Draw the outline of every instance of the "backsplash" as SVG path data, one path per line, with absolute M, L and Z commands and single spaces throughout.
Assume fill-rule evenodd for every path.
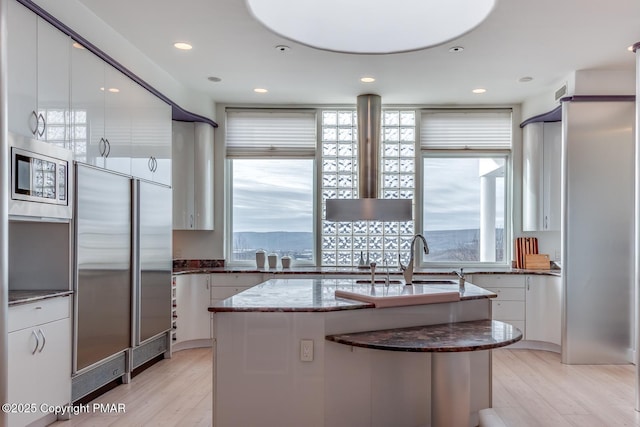
M 190 259 L 192 260 L 184 259 L 173 259 L 173 270 L 186 269 L 195 268 L 193 269 L 206 268 L 217 268 L 225 266 L 225 259 L 217 260 L 212 260 Z

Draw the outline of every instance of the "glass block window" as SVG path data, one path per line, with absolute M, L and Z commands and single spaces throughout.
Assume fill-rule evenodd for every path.
M 322 114 L 321 133 L 322 158 L 321 177 L 322 207 L 321 242 L 321 265 L 326 266 L 357 266 L 362 258 L 366 262 L 375 262 L 380 265 L 398 266 L 398 255 L 406 264 L 410 255 L 410 243 L 415 232 L 414 221 L 398 222 L 365 221 L 347 222 L 326 221 L 326 200 L 338 198 L 349 199 L 358 197 L 357 134 L 356 112 L 352 110 L 324 110 Z M 416 111 L 384 110 L 382 119 L 380 179 L 379 183 L 380 191 L 379 197 L 387 199 L 415 199 L 415 195 Z

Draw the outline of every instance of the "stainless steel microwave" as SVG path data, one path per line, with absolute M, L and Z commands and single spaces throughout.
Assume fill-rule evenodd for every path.
M 9 139 L 11 150 L 11 200 L 9 204 L 9 214 L 20 216 L 66 219 L 72 219 L 73 205 L 71 201 L 72 189 L 73 156 L 70 151 L 45 142 L 25 138 L 11 133 Z

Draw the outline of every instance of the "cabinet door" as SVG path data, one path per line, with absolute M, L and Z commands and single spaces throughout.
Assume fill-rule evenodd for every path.
M 71 381 L 71 320 L 67 318 L 49 323 L 9 333 L 8 385 L 8 401 L 14 403 L 37 403 L 38 407 L 35 413 L 8 414 L 9 425 L 26 425 L 46 415 L 39 411 L 39 405 L 43 403 L 50 405 L 62 405 L 70 403 Z
M 210 291 L 210 274 L 185 274 L 176 276 L 176 294 L 177 332 L 176 330 L 177 343 L 185 341 L 211 338 L 209 305 Z
M 553 123 L 544 123 L 543 150 L 543 229 L 550 231 L 559 231 L 561 228 L 561 127 L 561 122 L 555 122 Z
M 214 230 L 214 165 L 214 128 L 210 125 L 206 123 L 194 123 L 194 130 L 194 205 L 195 227 L 198 230 Z
M 31 138 L 35 137 L 38 124 L 37 113 L 37 16 L 15 0 L 8 2 L 7 32 L 8 96 L 8 127 L 9 131 Z
M 141 86 L 134 84 L 135 100 L 132 104 L 132 115 L 133 119 L 132 128 L 132 174 L 137 177 L 171 186 L 171 107 Z
M 99 58 L 76 42 L 72 42 L 71 63 L 71 137 L 72 147 L 76 161 L 96 166 L 104 166 L 102 155 L 105 149 L 104 141 L 105 129 L 105 75 L 105 63 Z
M 110 66 L 105 64 L 105 82 L 103 89 L 105 96 L 105 126 L 104 136 L 106 143 L 106 152 L 103 158 L 102 166 L 109 170 L 129 175 L 131 171 L 131 143 L 132 113 L 131 104 L 135 96 L 135 90 L 134 83 L 121 72 Z
M 172 180 L 173 202 L 173 228 L 177 230 L 193 230 L 195 225 L 194 206 L 194 123 L 186 122 L 172 121 L 172 147 L 173 167 Z
M 561 337 L 561 278 L 548 276 L 526 276 L 526 336 L 528 340 L 548 342 L 560 345 Z
M 523 231 L 537 231 L 541 229 L 541 217 L 543 213 L 543 201 L 541 197 L 543 189 L 543 179 L 542 175 L 543 167 L 543 134 L 544 130 L 543 123 L 533 123 L 526 125 L 523 129 L 522 201 L 522 223 Z
M 38 17 L 37 41 L 38 45 L 37 56 L 37 94 L 38 114 L 43 123 L 42 136 L 39 131 L 37 137 L 62 148 L 71 148 L 69 131 L 70 117 L 70 38 L 47 22 Z

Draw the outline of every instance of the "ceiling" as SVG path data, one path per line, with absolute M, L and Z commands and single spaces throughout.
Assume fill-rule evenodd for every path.
M 471 32 L 442 45 L 414 52 L 379 55 L 357 55 L 324 51 L 305 46 L 272 33 L 252 17 L 243 0 L 79 0 L 182 84 L 194 90 L 208 93 L 217 103 L 302 104 L 354 104 L 357 94 L 378 93 L 386 104 L 486 104 L 519 103 L 528 98 L 547 92 L 552 93 L 572 71 L 590 69 L 635 69 L 635 56 L 626 48 L 640 41 L 640 0 L 587 1 L 583 0 L 500 0 L 487 20 Z M 191 51 L 179 51 L 172 46 L 176 41 L 186 41 L 194 45 Z M 366 84 L 359 81 L 362 76 L 375 76 L 376 82 Z M 388 2 L 371 0 L 371 7 L 388 6 Z M 448 52 L 453 45 L 465 47 L 461 53 Z M 258 87 L 269 89 L 267 94 L 257 94 L 252 90 Z M 478 86 L 488 91 L 480 95 L 470 92 Z M 402 22 L 388 22 L 398 27 L 398 35 L 402 35 Z M 279 44 L 291 47 L 286 52 L 275 48 Z M 529 82 L 518 82 L 525 75 L 534 79 Z M 207 80 L 212 75 L 222 80 L 216 83 Z

